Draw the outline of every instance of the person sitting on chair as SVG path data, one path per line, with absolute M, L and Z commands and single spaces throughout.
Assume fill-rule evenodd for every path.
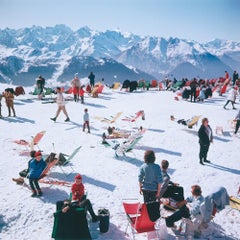
M 95 213 L 92 207 L 92 205 L 89 199 L 86 199 L 84 193 L 84 186 L 82 182 L 82 176 L 79 174 L 78 173 L 75 177 L 75 181 L 72 186 L 71 189 L 72 197 L 72 201 L 68 200 L 65 200 L 63 203 L 62 212 L 65 213 L 70 209 L 80 208 L 84 208 L 85 210 L 89 212 L 92 218 L 92 222 L 97 222 L 99 219 L 97 215 Z
M 24 178 L 26 178 L 29 172 L 30 164 L 30 162 L 34 159 L 35 153 L 36 151 L 34 150 L 32 151 L 30 151 L 30 156 L 31 158 L 28 162 L 28 168 L 23 170 L 20 172 L 19 173 L 20 177 L 18 178 L 12 178 L 12 180 L 16 182 L 18 184 L 23 184 L 24 182 Z
M 158 198 L 171 198 L 177 202 L 185 200 L 184 199 L 184 192 L 183 187 L 179 186 L 179 184 L 174 182 L 170 181 L 170 177 L 168 173 L 167 172 L 169 166 L 169 162 L 166 160 L 162 160 L 161 165 L 163 182 L 161 186 L 160 193 L 160 197 Z
M 200 214 L 200 207 L 203 201 L 204 201 L 204 197 L 202 195 L 202 191 L 200 186 L 198 185 L 193 185 L 191 188 L 192 196 L 189 197 L 184 200 L 177 205 L 181 208 L 180 209 L 176 211 L 171 215 L 165 219 L 167 228 L 168 227 L 174 227 L 174 222 L 176 222 L 183 218 L 190 218 L 190 216 L 194 216 L 194 217 Z

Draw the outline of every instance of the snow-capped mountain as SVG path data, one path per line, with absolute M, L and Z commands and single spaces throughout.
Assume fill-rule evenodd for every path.
M 86 77 L 92 70 L 95 74 L 98 81 L 104 78 L 107 83 L 111 83 L 114 81 L 122 81 L 126 79 L 133 80 L 144 79 L 149 80 L 156 78 L 160 80 L 166 75 L 175 77 L 178 79 L 185 77 L 191 78 L 197 76 L 203 78 L 209 78 L 222 76 L 225 70 L 231 72 L 238 69 L 240 62 L 240 43 L 227 40 L 216 40 L 203 44 L 193 41 L 176 38 L 165 39 L 160 37 L 154 37 L 150 36 L 142 37 L 129 33 L 124 33 L 117 30 L 108 30 L 104 32 L 92 30 L 87 27 L 83 27 L 75 31 L 64 25 L 57 25 L 54 27 L 42 27 L 36 26 L 16 30 L 7 28 L 0 31 L 0 82 L 12 82 L 23 85 L 31 85 L 35 82 L 35 78 L 41 74 L 47 79 L 56 79 L 60 81 L 66 81 L 71 79 L 76 71 L 82 77 Z

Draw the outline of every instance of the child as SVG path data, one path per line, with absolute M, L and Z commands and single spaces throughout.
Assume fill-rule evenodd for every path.
M 31 197 L 35 197 L 43 195 L 42 194 L 42 192 L 39 186 L 38 181 L 41 175 L 47 164 L 45 162 L 42 157 L 42 155 L 41 151 L 37 151 L 34 156 L 34 159 L 31 160 L 29 167 L 29 174 L 28 172 L 29 183 L 32 190 L 32 194 Z
M 86 199 L 84 195 L 84 186 L 82 182 L 82 176 L 79 174 L 78 173 L 75 177 L 75 181 L 72 186 L 71 189 L 72 196 L 72 200 L 71 204 L 69 200 L 66 200 L 62 203 L 64 203 L 62 210 L 63 213 L 66 213 L 69 209 L 73 209 L 78 207 L 87 209 L 86 210 L 87 212 L 88 210 L 92 218 L 92 222 L 96 222 L 100 219 L 98 217 L 93 210 L 92 205 L 89 199 Z
M 83 126 L 83 131 L 85 131 L 85 130 L 86 125 L 88 129 L 88 133 L 90 133 L 89 118 L 88 110 L 87 107 L 84 111 L 83 120 L 84 121 Z
M 75 177 L 75 182 L 72 186 L 71 188 L 72 196 L 72 201 L 80 203 L 83 197 L 84 193 L 84 185 L 82 183 L 82 176 L 79 174 L 78 173 Z
M 84 104 L 84 94 L 85 92 L 83 88 L 85 86 L 81 86 L 79 92 L 80 97 L 81 99 L 81 103 Z

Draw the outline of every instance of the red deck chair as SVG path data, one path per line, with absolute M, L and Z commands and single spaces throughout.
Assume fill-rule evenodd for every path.
M 38 144 L 39 144 L 40 141 L 46 132 L 47 131 L 42 131 L 38 133 L 32 138 L 33 139 L 29 142 L 25 140 L 14 140 L 13 142 L 20 145 L 25 146 L 27 151 L 29 151 L 33 150 L 35 145 L 38 147 L 39 150 Z
M 134 122 L 141 116 L 143 121 L 144 119 L 145 121 L 145 115 L 144 110 L 141 110 L 137 112 L 134 117 L 132 116 L 133 117 L 128 117 L 121 119 L 124 121 Z
M 132 234 L 133 239 L 135 239 L 135 234 L 155 231 L 157 235 L 157 232 L 155 228 L 155 222 L 152 222 L 149 218 L 149 217 L 146 205 L 145 203 L 139 203 L 136 199 L 135 203 L 133 198 L 132 201 L 126 200 L 123 201 L 123 205 L 126 215 L 127 215 L 128 223 L 125 233 L 127 233 L 127 230 L 129 225 L 131 226 Z
M 157 88 L 158 87 L 158 83 L 157 80 L 152 80 L 151 83 L 151 87 L 153 88 Z

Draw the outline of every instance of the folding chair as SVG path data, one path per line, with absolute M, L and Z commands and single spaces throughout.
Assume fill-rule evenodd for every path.
M 144 110 L 141 110 L 137 112 L 136 111 L 135 116 L 133 116 L 127 117 L 122 119 L 123 121 L 134 122 L 140 117 L 142 117 L 142 120 L 145 120 L 145 115 Z
M 69 167 L 70 167 L 72 171 L 70 173 L 66 174 L 66 173 L 63 168 L 65 166 L 69 164 L 70 162 L 75 156 L 79 151 L 80 150 L 82 146 L 77 147 L 74 151 L 73 151 L 71 155 L 69 155 L 61 153 L 59 155 L 59 160 L 57 164 L 61 169 L 64 174 L 66 175 L 68 175 L 74 171 L 73 167 L 70 164 Z
M 118 146 L 117 147 L 115 151 L 115 155 L 118 157 L 121 154 L 125 156 L 126 156 L 126 153 L 131 151 L 135 146 L 142 138 L 143 136 L 141 135 L 139 136 L 130 136 L 127 140 L 123 142 Z
M 34 146 L 36 145 L 40 151 L 40 149 L 38 145 L 40 141 L 46 132 L 47 131 L 42 131 L 38 133 L 33 137 L 32 136 L 32 140 L 29 142 L 25 140 L 14 140 L 13 142 L 15 143 L 26 147 L 26 151 L 30 152 L 30 151 L 34 150 Z
M 155 228 L 155 222 L 152 222 L 149 218 L 147 208 L 145 203 L 141 203 L 136 199 L 127 199 L 123 200 L 123 206 L 126 216 L 127 216 L 128 224 L 125 231 L 126 234 L 129 224 L 131 228 L 132 238 L 135 239 L 135 234 L 143 233 L 148 232 L 155 232 L 158 236 L 158 233 Z

